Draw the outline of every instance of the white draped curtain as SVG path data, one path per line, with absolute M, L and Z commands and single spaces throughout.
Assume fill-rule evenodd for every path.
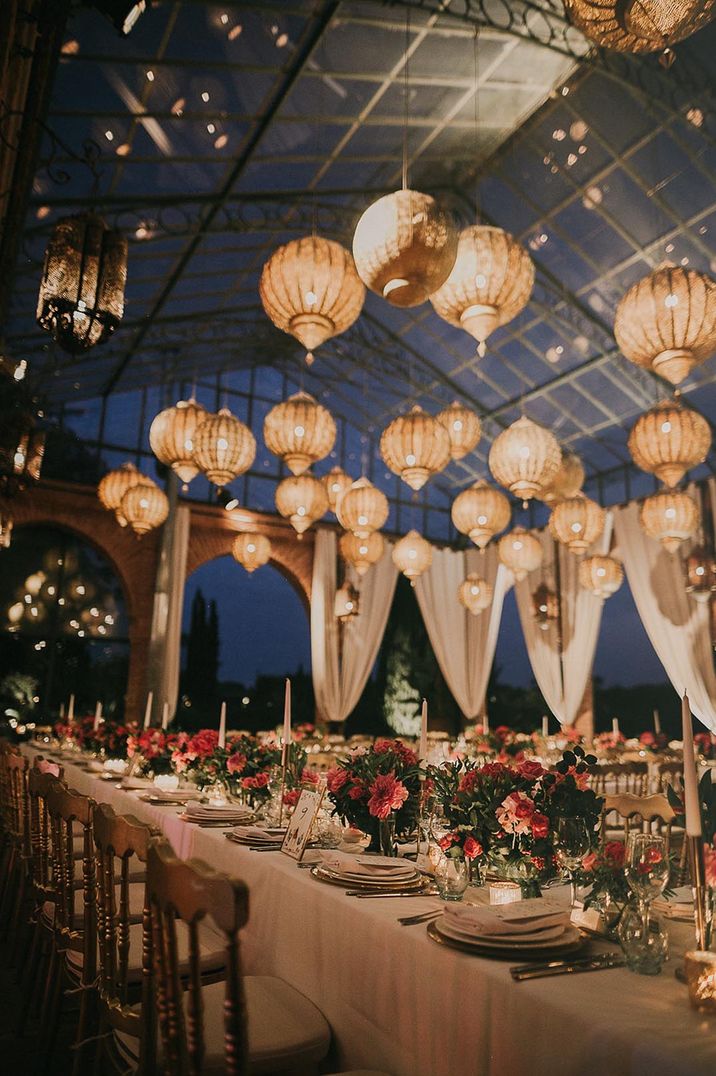
M 174 500 L 164 529 L 155 590 L 149 653 L 149 668 L 148 687 L 154 694 L 153 723 L 158 725 L 165 701 L 168 705 L 169 716 L 172 720 L 177 706 L 181 659 L 181 630 L 190 524 L 190 508 L 179 504 Z
M 531 667 L 540 690 L 554 716 L 564 725 L 572 725 L 576 720 L 585 691 L 590 681 L 604 602 L 579 585 L 578 574 L 580 558 L 559 543 L 545 530 L 538 535 L 543 548 L 543 565 L 514 586 L 518 609 Z M 532 594 L 543 581 L 552 588 L 556 587 L 558 577 L 559 583 L 562 640 L 560 645 L 560 627 L 552 622 L 546 630 L 541 629 L 533 616 Z M 607 551 L 612 522 L 609 518 L 599 551 Z
M 335 598 L 337 586 L 337 543 L 335 531 L 321 529 L 316 532 L 311 598 L 311 645 L 313 685 L 318 710 L 325 719 L 334 722 L 344 721 L 357 704 L 376 660 L 383 637 L 397 581 L 397 571 L 391 559 L 391 546 L 387 542 L 384 556 L 360 580 L 351 568 L 346 576 L 360 592 L 359 614 L 341 625 L 335 616 Z
M 688 693 L 692 711 L 707 728 L 716 733 L 716 686 L 711 639 L 709 605 L 697 602 L 687 594 L 684 561 L 694 543 L 683 543 L 684 548 L 675 554 L 670 554 L 656 541 L 645 534 L 639 523 L 639 504 L 633 503 L 614 511 L 617 546 L 639 615 L 656 653 L 677 693 Z
M 429 638 L 442 673 L 465 718 L 473 721 L 482 711 L 489 676 L 493 661 L 502 612 L 504 597 L 512 582 L 512 574 L 499 563 L 496 545 L 490 545 L 482 555 L 476 549 L 467 551 L 435 550 L 431 568 L 416 580 L 416 595 Z M 457 599 L 458 588 L 470 572 L 476 572 L 495 588 L 491 606 L 476 617 L 468 612 Z

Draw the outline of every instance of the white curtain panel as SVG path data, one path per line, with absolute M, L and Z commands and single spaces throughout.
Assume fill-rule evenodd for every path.
M 496 546 L 490 545 L 483 555 L 477 549 L 465 551 L 434 550 L 431 568 L 416 580 L 416 595 L 432 647 L 443 675 L 465 718 L 473 721 L 482 711 L 489 676 L 493 661 L 502 612 L 504 596 L 512 583 L 512 574 L 499 563 Z M 495 588 L 492 605 L 477 616 L 472 615 L 460 603 L 457 595 L 459 586 L 470 572 L 476 572 Z
M 520 619 L 530 662 L 537 684 L 552 713 L 564 725 L 572 725 L 577 717 L 585 690 L 590 680 L 604 603 L 579 585 L 578 576 L 580 558 L 559 543 L 545 530 L 538 535 L 543 548 L 543 565 L 514 586 Z M 555 587 L 555 556 L 559 557 L 562 630 L 562 646 L 560 652 L 558 627 L 552 623 L 545 631 L 541 629 L 532 615 L 532 594 L 542 582 Z M 608 517 L 605 533 L 598 547 L 599 552 L 607 551 L 612 519 Z
M 342 626 L 335 616 L 335 598 L 337 586 L 337 543 L 335 531 L 321 529 L 316 532 L 311 598 L 311 644 L 313 685 L 318 710 L 325 719 L 334 722 L 343 722 L 357 704 L 376 660 L 385 630 L 397 580 L 397 571 L 391 559 L 391 546 L 387 542 L 383 558 L 361 578 L 350 568 L 346 576 L 360 592 L 359 615 L 351 618 Z M 341 630 L 343 634 L 341 652 Z
M 684 551 L 673 555 L 644 533 L 639 522 L 639 504 L 633 503 L 614 511 L 617 544 L 636 606 L 648 636 L 673 686 L 679 695 L 688 694 L 692 711 L 709 730 L 716 733 L 716 677 L 714 673 L 709 605 L 697 602 L 685 592 L 686 583 L 684 561 L 694 543 L 685 543 Z
M 181 631 L 187 557 L 191 519 L 189 506 L 174 503 L 163 534 L 154 601 L 149 653 L 149 687 L 154 696 L 153 724 L 158 724 L 162 714 L 163 702 L 167 701 L 170 718 L 174 716 L 177 707 L 181 660 Z

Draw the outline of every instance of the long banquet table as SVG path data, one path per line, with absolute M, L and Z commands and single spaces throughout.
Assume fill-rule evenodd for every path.
M 226 840 L 222 830 L 202 828 L 179 819 L 180 808 L 155 806 L 62 758 L 66 781 L 79 791 L 160 828 L 181 857 L 200 857 L 215 867 L 242 878 L 251 889 L 250 918 L 241 943 L 245 971 L 280 976 L 321 1008 L 333 1031 L 337 1061 L 344 1068 L 378 1068 L 395 1076 L 542 1076 L 713 1076 L 716 1071 L 716 1017 L 710 1020 L 690 1009 L 686 989 L 674 979 L 674 970 L 694 937 L 688 925 L 671 923 L 672 956 L 659 977 L 638 976 L 625 969 L 515 983 L 510 979 L 508 963 L 480 958 L 441 947 L 429 938 L 424 926 L 402 927 L 396 917 L 427 909 L 427 898 L 359 900 L 345 896 L 344 889 L 321 884 L 280 852 L 256 852 Z

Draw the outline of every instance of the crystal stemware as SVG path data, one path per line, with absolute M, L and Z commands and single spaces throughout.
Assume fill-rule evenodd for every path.
M 581 818 L 567 817 L 557 818 L 555 829 L 555 843 L 560 853 L 561 860 L 568 873 L 570 884 L 570 907 L 574 908 L 576 904 L 577 870 L 580 866 L 583 858 L 590 851 L 592 836 L 585 820 Z
M 652 900 L 661 895 L 669 880 L 670 866 L 666 841 L 662 836 L 650 833 L 638 832 L 629 834 L 626 852 L 625 871 L 627 882 L 637 898 L 645 934 L 648 928 L 649 906 Z

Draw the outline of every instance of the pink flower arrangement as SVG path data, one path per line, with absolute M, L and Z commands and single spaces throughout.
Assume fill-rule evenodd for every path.
M 368 804 L 369 813 L 375 817 L 384 820 L 394 811 L 399 811 L 409 795 L 408 789 L 392 772 L 388 774 L 379 774 L 370 786 L 371 795 Z
M 375 834 L 377 823 L 390 819 L 395 820 L 397 834 L 410 831 L 415 824 L 419 806 L 420 785 L 418 762 L 415 752 L 401 741 L 381 738 L 368 751 L 356 751 L 348 759 L 342 760 L 326 774 L 328 797 L 333 805 L 334 813 L 356 828 Z
M 502 803 L 497 812 L 497 819 L 504 831 L 509 834 L 520 834 L 529 832 L 531 828 L 531 820 L 535 810 L 534 801 L 525 793 L 520 791 L 511 793 Z

